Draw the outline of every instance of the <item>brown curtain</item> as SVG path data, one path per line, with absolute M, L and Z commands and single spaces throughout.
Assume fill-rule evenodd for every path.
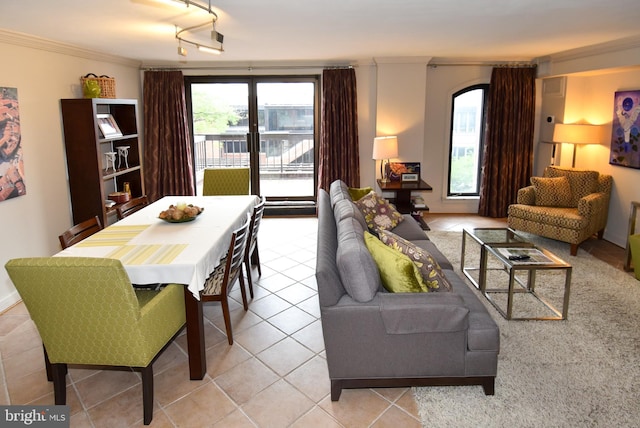
M 146 192 L 151 202 L 167 195 L 195 195 L 192 149 L 187 118 L 184 81 L 182 71 L 145 71 L 144 78 L 144 172 Z
M 322 82 L 322 117 L 319 153 L 319 187 L 328 190 L 331 183 L 337 179 L 342 179 L 349 187 L 359 187 L 360 183 L 358 130 L 357 117 L 357 93 L 355 71 L 351 68 L 346 69 L 327 69 L 323 71 Z
M 486 118 L 485 141 L 479 205 L 479 215 L 493 217 L 506 217 L 508 206 L 516 201 L 518 190 L 528 184 L 532 170 L 535 105 L 535 83 L 536 69 L 531 67 L 525 68 L 502 68 L 493 68 L 490 84 Z

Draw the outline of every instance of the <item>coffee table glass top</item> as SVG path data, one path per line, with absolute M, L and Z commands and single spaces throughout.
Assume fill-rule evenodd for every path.
M 502 244 L 521 244 L 527 243 L 526 239 L 516 233 L 513 229 L 507 228 L 470 228 L 465 230 L 468 235 L 472 237 L 481 244 L 493 245 Z

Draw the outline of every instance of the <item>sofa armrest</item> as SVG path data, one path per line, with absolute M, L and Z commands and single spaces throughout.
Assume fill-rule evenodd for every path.
M 518 190 L 517 197 L 517 203 L 527 205 L 535 205 L 535 190 L 534 186 L 528 186 Z
M 578 214 L 589 220 L 589 223 L 594 226 L 598 230 L 604 229 L 607 221 L 608 213 L 608 199 L 606 194 L 602 193 L 592 193 L 578 200 Z
M 466 331 L 469 326 L 469 311 L 461 297 L 453 293 L 443 292 L 431 292 L 427 293 L 380 293 L 380 314 L 387 334 L 411 334 L 422 333 Z

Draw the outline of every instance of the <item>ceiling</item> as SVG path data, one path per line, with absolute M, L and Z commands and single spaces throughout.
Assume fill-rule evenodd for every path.
M 87 49 L 141 61 L 144 65 L 234 62 L 311 61 L 340 63 L 366 59 L 411 56 L 499 61 L 528 61 L 541 56 L 616 40 L 640 36 L 640 3 L 635 0 L 324 0 L 212 0 L 212 6 L 219 18 L 215 28 L 224 35 L 224 53 L 218 57 L 187 47 L 188 57 L 178 56 L 175 25 L 182 28 L 208 21 L 211 15 L 193 6 L 188 9 L 160 4 L 153 0 L 7 0 L 0 2 L 0 29 L 23 33 Z M 204 44 L 212 44 L 209 26 L 193 36 Z M 209 0 L 196 0 L 206 5 Z

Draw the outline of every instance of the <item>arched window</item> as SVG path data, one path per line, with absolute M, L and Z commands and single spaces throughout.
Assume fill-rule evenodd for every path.
M 465 88 L 452 95 L 452 103 L 448 187 L 447 196 L 478 196 L 479 192 L 482 161 L 486 104 L 489 86 L 488 84 L 480 84 Z

